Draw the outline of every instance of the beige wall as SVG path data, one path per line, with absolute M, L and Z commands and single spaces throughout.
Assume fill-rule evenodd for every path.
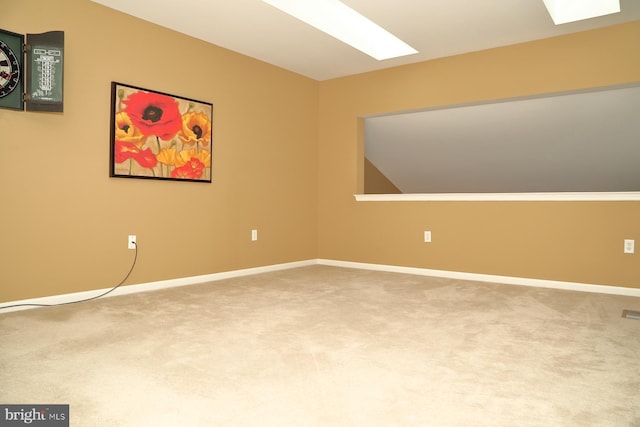
M 65 31 L 65 102 L 63 114 L 28 113 L 0 109 L 0 194 L 2 202 L 0 228 L 0 302 L 114 286 L 126 274 L 135 252 L 126 248 L 127 234 L 137 234 L 139 246 L 138 263 L 128 283 L 149 282 L 315 258 L 317 254 L 317 82 L 108 9 L 87 0 L 22 0 L 2 6 L 0 28 L 20 33 L 60 30 Z M 116 81 L 214 103 L 213 184 L 108 178 L 110 81 Z M 259 241 L 250 242 L 252 228 L 259 229 Z
M 363 187 L 363 193 L 370 194 L 401 194 L 402 192 L 372 163 L 364 156 L 363 173 L 363 178 L 364 182 Z
M 0 110 L 0 195 L 2 202 L 0 228 L 0 302 L 109 287 L 117 283 L 128 270 L 134 252 L 126 249 L 126 235 L 137 234 L 140 248 L 137 267 L 127 283 L 141 283 L 316 258 L 389 264 L 459 271 L 639 287 L 640 255 L 622 255 L 622 239 L 633 238 L 640 242 L 640 202 L 402 202 L 354 202 L 362 162 L 357 117 L 369 114 L 629 82 L 640 80 L 640 23 L 438 60 L 320 83 L 122 14 L 85 0 L 22 0 L 6 6 L 0 15 L 0 28 L 20 33 L 65 30 L 65 111 L 61 115 Z M 110 81 L 116 81 L 214 103 L 213 184 L 108 178 Z M 434 243 L 422 244 L 422 231 L 432 230 Z M 250 242 L 250 229 L 259 229 L 259 241 Z
M 320 84 L 319 139 L 319 258 L 477 273 L 633 287 L 640 287 L 640 254 L 623 254 L 623 239 L 634 239 L 640 243 L 640 202 L 355 202 L 353 194 L 362 191 L 362 165 L 358 117 L 374 114 L 561 91 L 640 81 L 640 21 L 604 29 L 440 59 L 402 67 L 326 81 Z M 423 243 L 423 230 L 432 230 L 433 243 Z

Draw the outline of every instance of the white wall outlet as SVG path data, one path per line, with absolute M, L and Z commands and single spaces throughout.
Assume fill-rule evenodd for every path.
M 257 241 L 258 239 L 258 231 L 257 229 L 253 229 L 252 231 L 251 229 L 251 240 L 253 241 Z
M 424 231 L 424 242 L 426 243 L 430 243 L 432 240 L 431 231 Z
M 624 253 L 629 254 L 633 254 L 635 249 L 635 241 L 631 239 L 625 239 L 624 242 Z
M 129 235 L 127 240 L 128 244 L 127 245 L 128 249 L 136 249 L 137 245 L 137 236 L 135 235 Z

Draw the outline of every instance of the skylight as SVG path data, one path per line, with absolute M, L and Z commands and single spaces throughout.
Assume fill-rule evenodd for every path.
M 316 28 L 349 45 L 378 60 L 383 60 L 417 53 L 416 50 L 389 32 L 341 2 L 337 0 L 262 0 L 266 3 Z
M 620 4 L 619 0 L 543 0 L 553 20 L 556 25 L 577 21 L 620 12 Z

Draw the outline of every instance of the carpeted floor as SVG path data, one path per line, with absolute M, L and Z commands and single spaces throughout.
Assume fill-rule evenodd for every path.
M 0 314 L 0 404 L 70 404 L 71 426 L 636 426 L 640 426 L 640 321 L 621 318 L 622 309 L 640 309 L 639 298 L 474 282 L 325 266 L 312 266 L 159 291 L 107 298 L 80 304 Z

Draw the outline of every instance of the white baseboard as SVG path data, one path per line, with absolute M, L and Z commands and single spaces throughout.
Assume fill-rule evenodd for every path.
M 463 280 L 488 282 L 513 285 L 549 288 L 587 292 L 620 295 L 627 296 L 640 297 L 640 288 L 634 288 L 604 285 L 590 284 L 538 279 L 482 274 L 429 269 L 365 263 L 340 261 L 335 260 L 319 259 L 318 264 L 341 267 L 362 269 L 410 274 L 448 278 Z
M 320 264 L 330 266 L 390 272 L 447 278 L 472 281 L 478 281 L 513 285 L 539 287 L 577 291 L 640 297 L 640 289 L 636 288 L 568 282 L 482 274 L 376 264 L 323 259 L 312 259 L 301 261 L 271 265 L 224 272 L 122 286 L 103 297 L 110 297 L 203 283 L 238 277 L 277 271 Z M 0 310 L 0 314 L 15 311 L 38 307 L 25 304 L 35 304 L 50 305 L 63 304 L 94 297 L 108 291 L 110 288 L 101 289 L 2 303 L 0 303 L 0 308 L 15 305 L 19 306 Z
M 300 261 L 224 272 L 144 283 L 131 285 L 122 286 L 110 293 L 103 298 L 157 290 L 175 287 L 198 284 L 232 278 L 307 266 L 317 264 L 317 260 Z M 0 308 L 16 305 L 21 306 L 1 309 L 0 314 L 15 311 L 36 308 L 39 306 L 31 306 L 27 304 L 53 305 L 69 303 L 94 297 L 110 290 L 110 288 L 49 296 L 31 299 L 10 302 L 0 303 Z

